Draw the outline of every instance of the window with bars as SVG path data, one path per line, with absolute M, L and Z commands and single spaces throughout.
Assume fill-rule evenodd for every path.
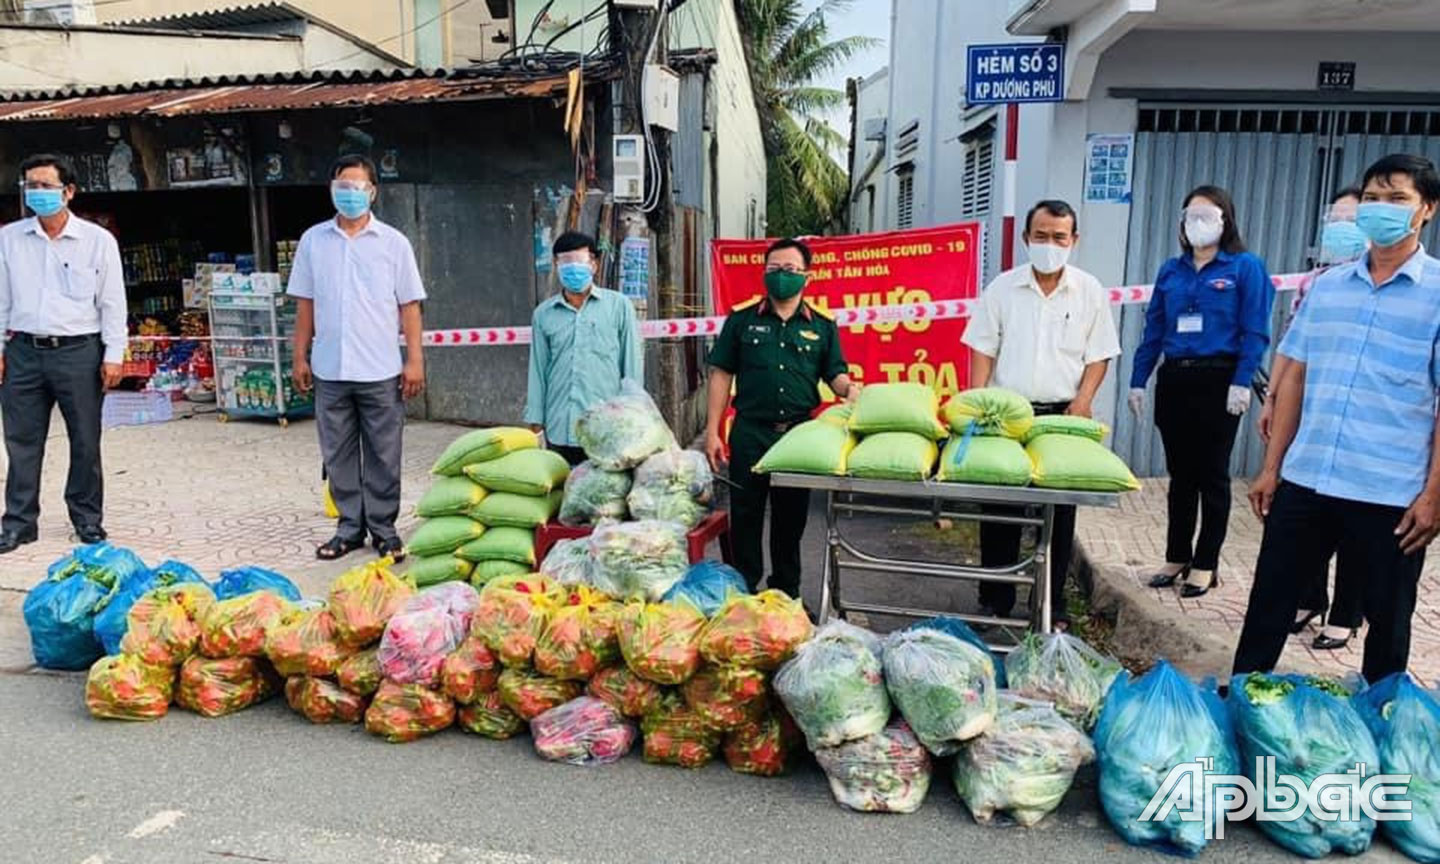
M 897 217 L 896 224 L 899 229 L 907 229 L 913 227 L 914 215 L 914 173 L 913 166 L 907 166 L 898 173 L 897 194 Z

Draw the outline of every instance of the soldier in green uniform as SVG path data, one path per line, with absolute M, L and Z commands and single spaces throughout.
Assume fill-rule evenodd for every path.
M 720 431 L 734 385 L 736 415 L 730 432 L 731 534 L 737 567 L 754 591 L 765 576 L 762 540 L 767 499 L 772 509 L 770 540 L 771 573 L 769 587 L 799 598 L 801 571 L 800 547 L 808 515 L 808 490 L 771 488 L 768 475 L 752 473 L 753 465 L 792 427 L 807 420 L 820 403 L 818 384 L 825 381 L 840 398 L 851 401 L 861 388 L 850 380 L 833 318 L 802 297 L 812 259 L 811 249 L 796 239 L 782 239 L 770 246 L 765 259 L 765 296 L 733 308 L 711 353 L 706 450 L 713 468 L 719 471 L 726 450 Z

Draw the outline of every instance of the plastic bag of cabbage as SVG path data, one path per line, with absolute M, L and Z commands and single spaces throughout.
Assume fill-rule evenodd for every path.
M 952 635 L 935 629 L 918 628 L 892 632 L 885 641 L 883 648 L 883 666 L 888 693 L 917 737 L 931 753 L 941 757 L 956 752 L 960 744 L 985 732 L 994 721 L 997 691 L 994 666 L 988 654 Z
M 831 747 L 879 733 L 888 723 L 891 713 L 891 703 L 884 683 L 880 640 L 873 633 L 837 619 L 823 626 L 811 640 L 801 645 L 793 658 L 781 667 L 774 680 L 773 688 L 804 734 L 811 750 Z
M 1410 819 L 1383 822 L 1382 826 L 1390 842 L 1411 858 L 1424 864 L 1440 864 L 1440 698 L 1422 689 L 1406 673 L 1397 673 L 1378 682 L 1355 697 L 1354 704 L 1371 731 L 1378 747 L 1381 771 L 1386 774 L 1410 775 L 1410 783 L 1402 799 L 1411 802 Z
M 1361 801 L 1363 776 L 1348 773 L 1360 762 L 1373 774 L 1381 761 L 1371 734 L 1350 702 L 1348 690 L 1326 679 L 1253 674 L 1232 677 L 1228 703 L 1233 719 L 1245 773 L 1257 781 L 1256 759 L 1273 757 L 1276 776 L 1296 776 L 1307 787 L 1321 775 L 1345 776 L 1352 800 Z M 1308 807 L 1294 820 L 1259 821 L 1258 825 L 1274 842 L 1299 855 L 1319 859 L 1335 851 L 1357 856 L 1368 849 L 1377 823 L 1362 812 L 1359 819 L 1327 818 Z
M 576 421 L 575 434 L 577 441 L 597 468 L 610 471 L 623 471 L 638 466 L 654 454 L 677 447 L 674 436 L 652 399 L 639 383 L 628 379 L 623 382 L 618 396 L 596 404 L 584 412 Z
M 690 561 L 684 527 L 675 523 L 654 521 L 642 521 L 601 526 L 590 535 L 589 546 L 593 563 L 592 578 L 594 587 L 616 599 L 644 598 L 652 602 L 660 600 L 685 574 Z
M 1006 813 L 1020 826 L 1031 827 L 1057 808 L 1072 785 L 1077 769 L 1095 758 L 1092 742 L 1048 704 L 1001 693 L 996 721 L 989 731 L 968 743 L 956 758 L 953 775 L 955 787 L 979 824 L 991 824 L 998 813 Z
M 629 511 L 636 520 L 660 520 L 680 523 L 689 528 L 699 523 L 708 512 L 712 495 L 713 477 L 705 454 L 692 450 L 667 450 L 650 457 L 635 470 L 633 486 L 627 498 Z
M 1207 844 L 1207 825 L 1215 818 L 1216 800 L 1201 801 L 1202 820 L 1184 819 L 1180 807 L 1173 808 L 1163 820 L 1141 821 L 1140 817 L 1175 767 L 1211 758 L 1206 774 L 1235 775 L 1239 767 L 1231 724 L 1224 707 L 1213 689 L 1198 687 L 1163 660 L 1152 671 L 1133 681 L 1126 673 L 1116 678 L 1107 696 L 1093 738 L 1099 765 L 1099 794 L 1103 810 L 1114 828 L 1129 843 L 1188 856 L 1198 854 Z
M 576 526 L 603 523 L 609 521 L 624 521 L 630 516 L 626 498 L 632 488 L 632 477 L 629 471 L 604 471 L 587 460 L 572 470 L 565 483 L 562 503 L 558 518 L 563 525 Z
M 1027 698 L 1053 703 L 1057 711 L 1085 731 L 1091 730 L 1099 716 L 1106 692 L 1123 668 L 1119 662 L 1096 651 L 1080 639 L 1064 632 L 1046 636 L 1030 635 L 1005 660 L 1010 689 Z

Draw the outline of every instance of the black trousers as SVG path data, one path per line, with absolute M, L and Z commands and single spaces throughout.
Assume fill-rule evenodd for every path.
M 1357 629 L 1363 621 L 1363 607 L 1364 585 L 1353 574 L 1345 575 L 1336 567 L 1334 592 L 1332 598 L 1329 591 L 1329 563 L 1339 545 L 1335 537 L 1312 537 L 1312 541 L 1321 548 L 1316 550 L 1318 560 L 1306 567 L 1308 571 L 1297 574 L 1302 586 L 1297 613 L 1301 610 L 1316 612 L 1329 612 L 1324 617 L 1327 624 L 1340 628 Z M 1323 550 L 1323 557 L 1317 554 Z
M 1049 554 L 1050 558 L 1052 620 L 1068 620 L 1064 598 L 1065 586 L 1073 554 L 1076 511 L 1075 506 L 1058 506 L 1055 510 Z M 1023 527 L 1009 524 L 982 522 L 980 527 L 981 565 L 987 568 L 1012 566 L 1019 561 Z M 981 582 L 978 591 L 980 602 L 1002 617 L 1008 616 L 1016 603 L 1016 585 Z M 1036 404 L 1034 409 L 1037 416 L 1062 414 L 1067 406 L 1063 404 Z M 1001 515 L 1023 515 L 1024 509 L 992 505 L 983 508 L 983 513 Z M 1032 598 L 1032 606 L 1038 607 L 1038 599 Z
M 1193 367 L 1168 362 L 1160 367 L 1157 379 L 1155 421 L 1163 441 L 1169 478 L 1168 500 L 1167 563 L 1189 564 L 1199 571 L 1216 570 L 1227 530 L 1231 503 L 1231 485 L 1229 462 L 1241 417 L 1227 413 L 1228 390 L 1234 373 L 1234 366 Z M 1198 541 L 1196 535 L 1197 516 L 1200 527 Z
M 1404 513 L 1404 508 L 1358 502 L 1321 495 L 1310 489 L 1283 481 L 1273 500 L 1265 528 L 1245 619 L 1234 661 L 1235 673 L 1272 670 L 1280 658 L 1304 588 L 1300 576 L 1325 551 L 1317 551 L 1316 537 L 1337 537 L 1337 572 L 1362 587 L 1363 614 L 1369 625 L 1364 647 L 1362 674 L 1370 683 L 1407 667 L 1410 646 L 1411 620 L 1416 605 L 1418 584 L 1424 561 L 1424 551 L 1405 556 L 1394 532 Z
M 583 449 L 577 446 L 560 445 L 552 442 L 547 442 L 548 449 L 552 450 L 563 457 L 572 468 L 587 460 L 587 456 Z
M 769 475 L 753 473 L 752 468 L 783 434 L 772 425 L 751 422 L 737 415 L 730 434 L 730 480 L 735 486 L 730 489 L 731 539 L 736 568 L 743 574 L 752 591 L 756 590 L 766 575 L 762 546 L 767 501 L 771 510 L 769 547 L 772 571 L 767 586 L 796 598 L 800 596 L 802 568 L 801 547 L 809 512 L 809 490 L 771 488 Z
M 340 515 L 336 534 L 348 540 L 363 542 L 367 534 L 376 541 L 397 539 L 395 524 L 400 508 L 405 408 L 399 377 L 379 382 L 357 382 L 315 381 L 317 427 L 331 494 Z
M 103 477 L 100 446 L 103 388 L 101 373 L 103 350 L 99 335 L 59 348 L 40 348 L 15 338 L 4 347 L 5 367 L 0 401 L 8 463 L 3 531 L 23 534 L 35 531 L 39 519 L 42 466 L 54 407 L 59 406 L 68 434 L 70 462 L 65 491 L 70 520 L 75 527 L 100 527 L 103 522 Z

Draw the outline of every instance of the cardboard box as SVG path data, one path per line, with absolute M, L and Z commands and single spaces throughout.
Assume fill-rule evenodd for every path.
M 185 279 L 182 283 L 183 303 L 185 308 L 196 309 L 206 308 L 208 304 L 211 280 Z
M 255 272 L 250 275 L 251 290 L 256 294 L 275 295 L 283 293 L 282 285 L 279 273 L 269 272 Z

